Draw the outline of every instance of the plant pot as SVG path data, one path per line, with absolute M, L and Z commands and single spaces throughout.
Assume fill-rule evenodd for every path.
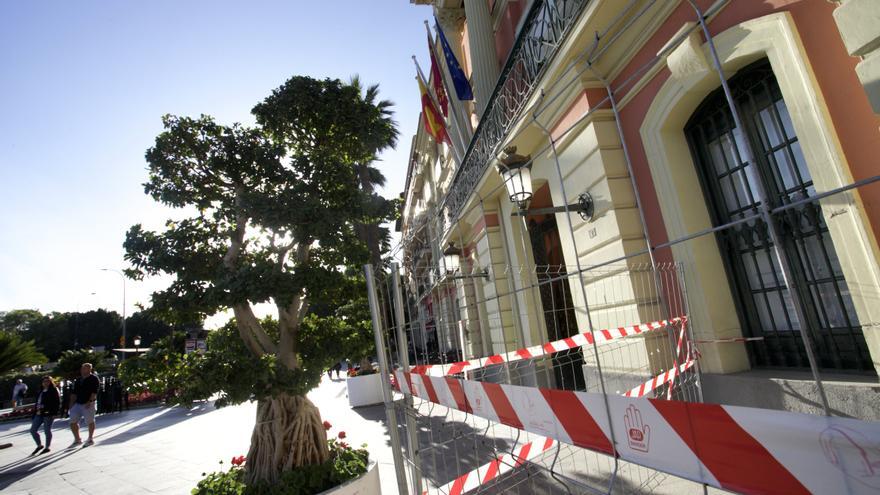
M 349 402 L 351 407 L 359 407 L 379 404 L 383 402 L 382 387 L 381 377 L 379 373 L 369 375 L 350 377 L 346 380 Z
M 357 478 L 326 491 L 322 492 L 317 495 L 381 495 L 381 487 L 378 469 L 378 465 L 375 461 L 371 461 L 366 473 Z

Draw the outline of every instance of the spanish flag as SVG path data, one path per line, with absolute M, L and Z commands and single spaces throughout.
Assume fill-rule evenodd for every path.
M 444 141 L 452 145 L 446 130 L 443 118 L 440 114 L 428 92 L 427 86 L 419 72 L 417 72 L 417 78 L 421 95 L 422 105 L 422 111 L 425 128 L 429 135 L 433 137 L 437 143 Z
M 433 84 L 434 93 L 436 96 L 444 117 L 448 116 L 448 101 L 441 74 L 439 65 L 436 59 L 433 45 L 429 31 L 428 36 L 428 43 L 431 65 L 430 71 Z

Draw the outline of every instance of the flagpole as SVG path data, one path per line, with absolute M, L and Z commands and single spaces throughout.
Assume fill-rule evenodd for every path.
M 444 67 L 439 60 L 443 59 L 445 63 L 445 57 L 439 56 L 435 49 L 435 43 L 430 28 L 429 23 L 426 19 L 424 22 L 429 41 L 429 49 L 432 53 L 433 59 L 437 62 L 443 85 L 447 93 L 448 105 L 451 109 L 456 126 L 456 131 L 461 142 L 463 153 L 465 153 L 469 145 L 471 132 L 468 126 L 468 133 L 464 133 L 464 127 L 467 123 L 467 120 L 463 120 L 461 115 L 458 111 L 458 104 L 462 101 L 455 98 L 458 101 L 453 101 L 452 94 L 449 90 L 451 86 L 448 77 L 448 69 L 444 71 Z
M 447 130 L 451 127 L 447 118 L 442 115 L 442 110 L 439 103 L 439 99 L 435 93 L 427 78 L 425 76 L 419 65 L 415 56 L 413 54 L 412 58 L 417 70 L 417 75 L 425 86 L 429 96 L 440 114 L 439 116 L 442 120 Z M 452 143 L 452 136 L 450 136 L 450 145 L 454 147 L 456 146 Z M 459 149 L 458 151 L 459 158 L 462 153 Z M 461 142 L 457 143 L 461 148 Z
M 439 118 L 442 119 L 443 123 L 447 130 L 447 136 L 449 136 L 448 128 L 450 127 L 446 118 L 442 115 L 442 111 L 433 90 L 428 82 L 425 78 L 415 56 L 413 54 L 412 58 L 417 70 L 416 80 L 421 82 L 425 86 L 426 92 L 437 110 Z M 450 148 L 454 151 L 455 158 L 459 165 L 462 163 L 462 158 L 461 153 L 458 148 L 450 137 Z
M 454 59 L 455 56 L 450 47 L 441 27 L 435 16 L 435 29 L 437 32 L 437 38 L 441 40 L 440 42 L 443 47 L 441 49 L 443 62 L 440 68 L 442 73 L 446 79 L 447 83 L 447 87 L 454 87 L 457 98 L 459 95 L 459 89 L 455 82 L 455 78 L 452 73 L 452 69 L 449 64 L 449 57 L 446 56 L 446 50 L 451 51 L 448 55 Z M 468 111 L 465 105 L 466 100 L 458 98 L 466 115 L 459 115 L 462 125 L 463 133 L 466 128 L 466 136 L 473 136 L 474 132 Z M 470 137 L 464 140 L 469 143 Z M 464 84 L 469 84 L 466 79 Z

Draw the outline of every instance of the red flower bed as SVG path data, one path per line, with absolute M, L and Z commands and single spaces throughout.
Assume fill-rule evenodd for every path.
M 34 413 L 34 406 L 24 406 L 8 413 L 0 415 L 0 420 L 25 417 L 31 417 Z
M 138 393 L 129 395 L 129 406 L 141 405 L 161 402 L 163 396 L 146 391 Z

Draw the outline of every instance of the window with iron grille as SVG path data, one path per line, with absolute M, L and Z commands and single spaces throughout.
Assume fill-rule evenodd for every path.
M 815 344 L 820 367 L 828 369 L 869 371 L 873 369 L 863 335 L 829 230 L 825 222 L 819 201 L 802 204 L 774 217 L 794 271 L 793 292 L 786 287 L 769 238 L 767 225 L 761 220 L 754 220 L 720 231 L 716 236 L 735 298 L 742 328 L 750 336 L 764 339 L 748 343 L 750 358 L 754 366 L 802 368 L 809 366 L 799 331 L 801 323 L 796 317 L 791 298 L 797 296 L 804 306 L 809 320 L 806 325 Z M 816 191 L 787 107 L 767 59 L 753 63 L 739 72 L 728 81 L 745 128 L 736 130 L 722 90 L 710 94 L 692 116 L 685 129 L 714 225 L 721 225 L 758 213 L 754 179 L 762 181 L 774 208 L 816 195 Z M 745 162 L 743 148 L 747 138 L 757 156 L 754 164 Z M 747 173 L 754 166 L 756 174 Z

